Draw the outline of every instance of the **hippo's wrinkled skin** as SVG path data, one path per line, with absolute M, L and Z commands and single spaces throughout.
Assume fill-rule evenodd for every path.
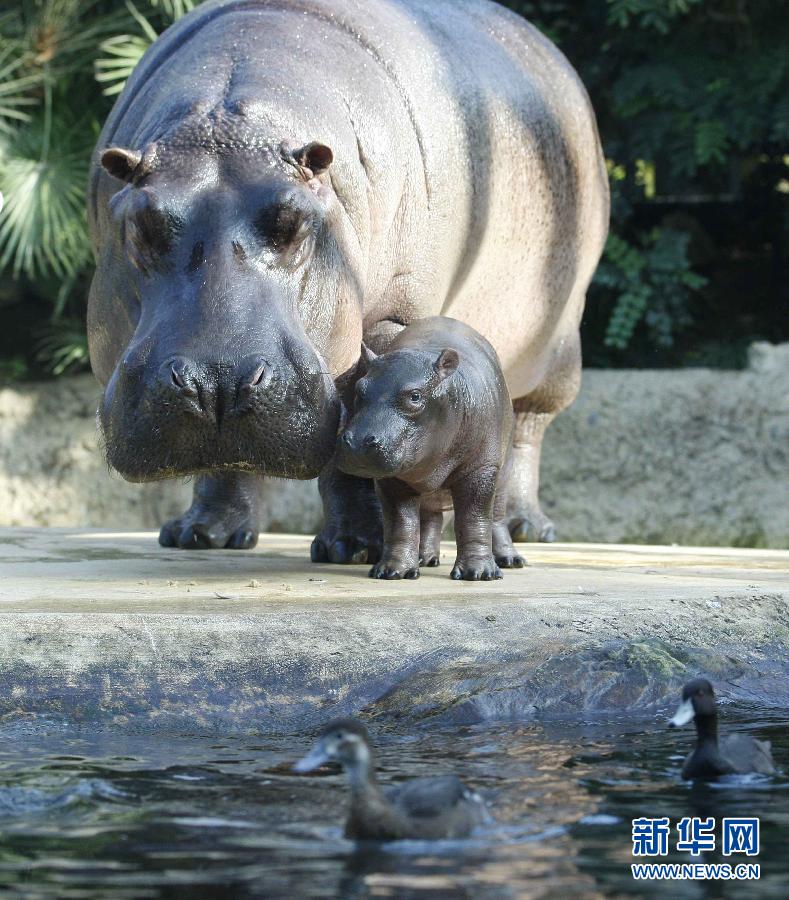
M 454 506 L 457 555 L 451 578 L 482 581 L 501 578 L 500 567 L 523 567 L 523 560 L 515 551 L 506 522 L 505 464 L 510 452 L 513 427 L 512 402 L 494 349 L 481 335 L 463 323 L 444 317 L 430 317 L 405 328 L 390 344 L 386 353 L 378 357 L 364 346 L 356 383 L 352 417 L 341 436 L 337 456 L 337 467 L 349 474 L 373 479 L 383 512 L 384 537 L 382 557 L 370 571 L 371 578 L 418 578 L 420 564 L 438 566 L 444 507 Z
M 353 369 L 361 340 L 380 353 L 405 324 L 440 312 L 474 325 L 499 352 L 517 416 L 509 511 L 515 536 L 550 539 L 553 529 L 536 500 L 540 446 L 545 426 L 577 393 L 580 371 L 578 329 L 586 288 L 601 252 L 607 226 L 607 182 L 592 110 L 578 78 L 562 55 L 524 20 L 487 0 L 221 0 L 202 4 L 159 38 L 136 69 L 104 127 L 93 161 L 89 208 L 97 268 L 90 294 L 89 333 L 93 370 L 106 387 L 100 413 L 110 464 L 131 480 L 198 474 L 194 504 L 182 517 L 163 526 L 161 542 L 173 546 L 245 547 L 255 542 L 259 475 L 311 478 L 319 473 L 328 521 L 313 545 L 313 559 L 343 562 L 376 558 L 380 545 L 380 519 L 371 483 L 339 473 L 330 461 L 342 408 L 332 378 Z

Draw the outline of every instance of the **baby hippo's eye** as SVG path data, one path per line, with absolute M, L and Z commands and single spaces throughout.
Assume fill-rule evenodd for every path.
M 421 390 L 415 388 L 405 390 L 400 394 L 399 401 L 400 408 L 403 412 L 416 414 L 421 411 L 424 403 L 424 396 Z

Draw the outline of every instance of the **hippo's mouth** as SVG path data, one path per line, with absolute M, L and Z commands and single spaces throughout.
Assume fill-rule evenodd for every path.
M 221 416 L 198 415 L 190 409 L 161 403 L 122 380 L 113 378 L 106 390 L 98 415 L 108 464 L 128 481 L 141 482 L 223 471 L 245 471 L 292 479 L 315 479 L 334 453 L 337 430 L 340 422 L 341 404 L 330 379 L 313 377 L 310 385 L 283 385 L 281 391 L 268 390 L 263 400 L 224 412 Z

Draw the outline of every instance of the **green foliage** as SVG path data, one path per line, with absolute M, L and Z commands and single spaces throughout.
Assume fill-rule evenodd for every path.
M 603 258 L 596 274 L 596 281 L 599 286 L 612 290 L 617 297 L 606 331 L 604 340 L 605 346 L 621 350 L 627 348 L 638 325 L 643 322 L 653 343 L 659 347 L 672 348 L 676 333 L 689 325 L 690 293 L 704 286 L 708 280 L 690 269 L 687 252 L 690 235 L 670 228 L 655 228 L 640 237 L 640 244 L 634 245 L 613 233 L 609 235 Z
M 27 371 L 30 365 L 42 365 L 56 375 L 88 364 L 84 323 L 85 287 L 91 263 L 85 204 L 90 154 L 112 101 L 105 96 L 119 93 L 130 73 L 158 32 L 193 6 L 192 0 L 147 0 L 145 14 L 128 0 L 19 0 L 0 16 L 0 187 L 5 203 L 0 218 L 0 277 L 11 278 L 23 288 L 0 304 L 0 314 L 12 315 L 13 303 L 41 303 L 41 325 L 29 346 L 30 364 L 24 363 L 14 346 L 0 348 L 9 364 L 0 366 L 0 376 Z
M 585 356 L 597 365 L 719 362 L 732 357 L 712 349 L 717 340 L 730 346 L 748 339 L 789 340 L 786 317 L 775 313 L 786 294 L 787 241 L 789 164 L 789 2 L 758 3 L 733 0 L 603 0 L 581 4 L 566 0 L 537 0 L 508 3 L 552 36 L 581 74 L 596 110 L 611 178 L 612 198 L 611 236 L 589 294 L 584 330 Z
M 698 0 L 512 0 L 506 4 L 525 15 L 557 43 L 582 75 L 597 114 L 612 183 L 612 234 L 590 292 L 583 332 L 586 359 L 596 365 L 733 364 L 751 339 L 789 340 L 788 318 L 780 313 L 789 255 L 789 1 Z M 196 0 L 6 0 L 0 15 L 0 188 L 7 204 L 0 214 L 0 377 L 47 368 L 58 373 L 85 364 L 87 355 L 82 323 L 91 264 L 84 209 L 85 187 L 91 149 L 112 103 L 148 46 L 165 27 L 196 5 Z M 45 326 L 6 340 L 10 325 L 23 321 Z

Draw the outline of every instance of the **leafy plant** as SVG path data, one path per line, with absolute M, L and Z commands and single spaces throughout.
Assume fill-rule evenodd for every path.
M 730 0 L 507 0 L 506 4 L 527 17 L 557 43 L 578 70 L 592 97 L 609 166 L 613 197 L 611 237 L 589 295 L 583 333 L 586 358 L 597 365 L 730 364 L 733 345 L 740 360 L 748 339 L 789 340 L 789 325 L 780 301 L 785 296 L 789 253 L 789 57 L 786 51 L 789 0 L 760 3 Z M 0 216 L 0 355 L 2 372 L 63 371 L 86 364 L 85 341 L 78 336 L 91 265 L 84 204 L 89 155 L 113 100 L 156 35 L 197 4 L 195 0 L 6 0 L 0 13 L 0 189 L 6 197 Z M 3 339 L 20 320 L 44 324 L 43 334 L 19 334 Z
M 146 15 L 130 2 L 111 0 L 19 0 L 0 16 L 0 191 L 5 199 L 0 219 L 0 275 L 24 284 L 23 302 L 42 302 L 44 326 L 29 349 L 31 359 L 57 374 L 87 365 L 87 348 L 84 333 L 84 289 L 91 262 L 85 205 L 90 154 L 111 101 L 105 96 L 118 93 L 137 62 L 161 29 L 195 5 L 189 0 L 148 0 Z M 17 361 L 5 371 L 22 371 Z M 106 87 L 103 94 L 97 88 L 97 83 Z
M 597 284 L 614 292 L 616 298 L 603 341 L 606 346 L 621 350 L 626 349 L 638 325 L 644 321 L 651 339 L 658 347 L 672 347 L 676 333 L 687 327 L 691 321 L 689 310 L 691 294 L 707 284 L 707 279 L 691 270 L 686 256 L 690 234 L 669 228 L 656 228 L 641 237 L 639 245 L 632 245 L 614 233 L 609 236 L 603 257 L 595 278 Z

